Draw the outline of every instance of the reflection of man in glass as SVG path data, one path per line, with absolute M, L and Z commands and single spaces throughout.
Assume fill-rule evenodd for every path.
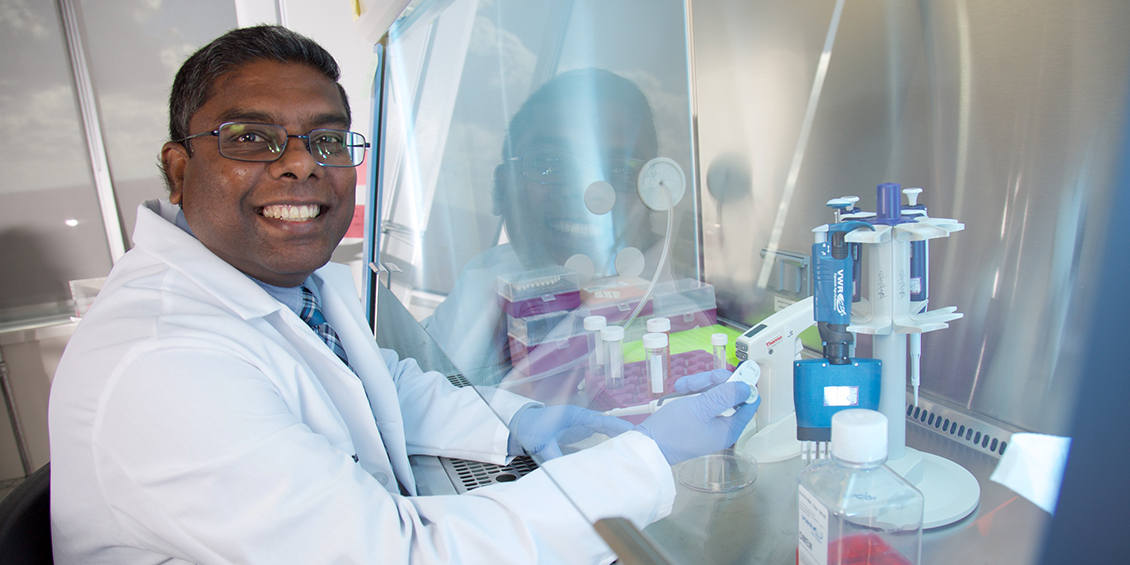
M 583 69 L 560 74 L 533 94 L 513 117 L 503 148 L 503 164 L 496 169 L 494 200 L 495 212 L 502 215 L 512 246 L 526 269 L 563 264 L 576 255 L 590 259 L 597 277 L 616 274 L 613 264 L 617 253 L 627 247 L 645 248 L 649 235 L 646 208 L 635 189 L 641 167 L 657 154 L 657 136 L 650 105 L 634 83 L 610 72 L 598 69 Z
M 657 154 L 658 142 L 651 108 L 641 90 L 631 81 L 603 69 L 584 69 L 564 72 L 550 80 L 527 99 L 511 120 L 503 147 L 501 164 L 496 168 L 493 194 L 494 212 L 502 217 L 509 242 L 486 251 L 468 263 L 448 297 L 422 325 L 474 384 L 496 384 L 508 366 L 507 325 L 497 301 L 495 282 L 498 276 L 550 266 L 566 266 L 592 278 L 616 275 L 615 258 L 626 249 L 647 250 L 659 238 L 650 231 L 649 211 L 638 195 L 636 184 L 641 167 Z

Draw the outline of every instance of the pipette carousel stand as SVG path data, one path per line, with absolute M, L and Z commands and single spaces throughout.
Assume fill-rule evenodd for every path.
M 948 327 L 948 322 L 963 317 L 954 306 L 926 312 L 926 301 L 911 302 L 910 260 L 911 242 L 946 237 L 965 228 L 963 224 L 951 219 L 919 217 L 911 220 L 901 214 L 901 196 L 898 184 L 883 184 L 878 187 L 877 215 L 873 220 L 875 230 L 857 229 L 846 235 L 846 241 L 865 245 L 863 251 L 868 263 L 866 287 L 869 297 L 855 304 L 849 332 L 873 335 L 873 357 L 882 360 L 880 404 L 879 409 L 888 419 L 888 465 L 922 492 L 925 498 L 924 529 L 954 523 L 970 514 L 976 507 L 980 498 L 979 485 L 975 477 L 960 465 L 941 457 L 906 447 L 907 342 L 909 334 L 919 334 Z

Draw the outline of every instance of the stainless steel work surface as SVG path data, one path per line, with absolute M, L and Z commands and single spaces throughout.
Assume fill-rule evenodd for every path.
M 797 517 L 796 476 L 804 467 L 799 457 L 782 462 L 758 464 L 758 477 L 755 484 L 733 493 L 721 494 L 697 492 L 677 483 L 677 494 L 672 514 L 644 530 L 675 563 L 716 564 L 792 564 L 796 562 Z M 907 445 L 955 461 L 970 471 L 980 482 L 981 494 L 979 506 L 971 515 L 951 525 L 925 531 L 922 564 L 1003 565 L 1024 565 L 1035 562 L 1040 549 L 1039 541 L 1051 517 L 1035 505 L 1006 488 L 988 479 L 999 460 L 917 425 L 907 422 Z

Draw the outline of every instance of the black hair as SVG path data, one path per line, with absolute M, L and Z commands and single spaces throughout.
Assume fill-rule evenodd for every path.
M 645 149 L 654 155 L 658 149 L 658 139 L 651 107 L 645 95 L 635 83 L 608 70 L 596 68 L 584 68 L 565 72 L 555 76 L 540 87 L 525 101 L 511 119 L 502 148 L 503 161 L 515 156 L 514 148 L 530 130 L 544 126 L 538 113 L 540 109 L 562 107 L 581 100 L 592 100 L 603 107 L 615 105 L 618 110 L 636 114 L 640 128 L 640 135 L 645 143 Z
M 181 140 L 189 135 L 188 127 L 190 119 L 211 98 L 217 78 L 249 63 L 264 59 L 308 65 L 337 84 L 347 116 L 351 120 L 348 98 L 344 89 L 339 83 L 340 70 L 334 58 L 323 47 L 309 38 L 280 26 L 260 25 L 231 30 L 198 50 L 186 60 L 177 73 L 172 86 L 169 101 L 169 131 L 171 141 Z

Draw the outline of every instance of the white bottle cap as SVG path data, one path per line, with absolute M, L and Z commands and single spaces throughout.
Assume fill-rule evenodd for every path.
M 648 333 L 643 336 L 642 342 L 645 349 L 653 349 L 665 347 L 668 345 L 668 335 L 661 333 Z
M 884 415 L 876 411 L 860 409 L 849 409 L 835 413 L 832 418 L 831 431 L 831 450 L 834 457 L 852 463 L 872 463 L 884 461 L 888 452 L 887 445 L 888 421 Z
M 600 330 L 601 339 L 605 341 L 622 341 L 624 338 L 624 331 L 623 327 L 617 326 L 606 326 Z
M 652 318 L 647 321 L 647 331 L 651 333 L 664 333 L 670 331 L 671 327 L 670 319 L 661 317 L 659 318 Z
M 585 331 L 596 331 L 606 327 L 606 318 L 603 316 L 589 316 L 584 319 L 583 323 Z
M 715 333 L 711 335 L 711 346 L 724 346 L 728 344 L 728 335 L 723 333 Z

